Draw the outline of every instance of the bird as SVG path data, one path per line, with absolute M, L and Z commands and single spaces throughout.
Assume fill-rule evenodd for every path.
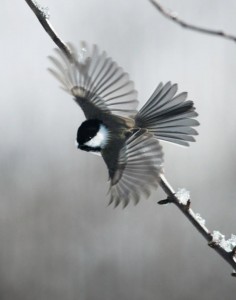
M 125 208 L 131 200 L 137 204 L 141 198 L 148 198 L 152 190 L 158 187 L 160 176 L 163 172 L 163 152 L 160 140 L 188 147 L 189 143 L 195 141 L 194 136 L 198 134 L 194 127 L 200 125 L 196 118 L 198 116 L 193 101 L 187 99 L 187 92 L 177 93 L 178 86 L 170 82 L 159 84 L 143 107 L 138 111 L 137 92 L 134 88 L 134 84 L 130 79 L 128 74 L 104 51 L 100 51 L 97 45 L 90 45 L 82 40 L 79 50 L 71 43 L 66 44 L 72 56 L 70 57 L 60 49 L 55 49 L 55 55 L 48 56 L 53 67 L 47 68 L 60 83 L 62 88 L 70 94 L 83 111 L 86 119 L 78 128 L 76 138 L 77 149 L 100 155 L 103 159 L 108 169 L 110 185 L 109 190 L 110 199 L 109 204 L 113 203 L 115 207 L 122 203 Z

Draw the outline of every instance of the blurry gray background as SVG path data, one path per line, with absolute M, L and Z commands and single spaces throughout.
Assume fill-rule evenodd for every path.
M 135 206 L 131 204 L 124 210 L 120 207 L 114 210 L 112 206 L 107 207 L 107 171 L 101 158 L 77 150 L 74 145 L 77 128 L 85 118 L 70 96 L 58 88 L 59 84 L 46 70 L 49 65 L 47 57 L 55 46 L 23 0 L 1 0 L 0 21 L 0 63 L 1 89 L 0 112 L 0 300 L 72 300 L 165 299 L 235 299 L 236 281 L 230 276 L 231 268 L 212 250 L 207 246 L 206 242 L 174 206 L 159 207 L 155 202 L 165 197 L 161 189 L 153 193 L 151 198 Z M 135 82 L 141 105 L 146 101 L 159 82 L 169 80 L 179 83 L 179 91 L 188 91 L 190 99 L 195 101 L 201 123 L 196 143 L 187 149 L 164 143 L 166 176 L 174 188 L 185 187 L 191 191 L 193 209 L 205 218 L 210 229 L 218 229 L 228 237 L 236 231 L 236 111 L 236 43 L 220 38 L 188 31 L 167 20 L 146 0 L 99 0 L 51 0 L 40 3 L 50 8 L 50 21 L 62 39 L 78 44 L 80 40 L 96 43 L 118 62 L 130 75 Z M 210 28 L 221 29 L 236 35 L 236 1 L 210 0 L 169 0 L 162 2 L 166 7 L 178 12 L 184 20 Z

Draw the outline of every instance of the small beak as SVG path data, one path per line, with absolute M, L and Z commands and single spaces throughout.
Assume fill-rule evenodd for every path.
M 80 149 L 80 146 L 78 142 L 76 141 L 75 140 L 75 145 L 77 149 Z

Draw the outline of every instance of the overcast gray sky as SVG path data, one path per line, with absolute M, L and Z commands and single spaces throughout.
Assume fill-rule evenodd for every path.
M 126 209 L 107 207 L 107 170 L 101 158 L 77 150 L 74 145 L 77 128 L 84 119 L 83 114 L 70 97 L 60 89 L 58 83 L 46 70 L 49 65 L 48 57 L 55 46 L 23 0 L 2 0 L 0 14 L 0 64 L 1 68 L 0 135 L 1 144 L 0 165 L 0 298 L 4 300 L 46 300 L 91 300 L 192 299 L 235 299 L 235 279 L 230 277 L 231 269 L 214 251 L 210 250 L 203 239 L 174 206 L 159 207 L 156 202 L 165 196 L 161 190 L 154 192 L 150 198 L 135 206 L 131 203 Z M 165 174 L 174 188 L 184 187 L 191 191 L 193 209 L 205 218 L 210 229 L 219 230 L 228 237 L 236 231 L 235 167 L 236 163 L 235 105 L 236 99 L 236 44 L 220 38 L 184 30 L 161 16 L 147 0 L 99 0 L 69 0 L 65 1 L 51 0 L 40 3 L 50 8 L 50 21 L 63 40 L 79 45 L 80 40 L 98 44 L 100 49 L 104 50 L 128 72 L 138 91 L 141 105 L 146 101 L 159 82 L 173 81 L 179 84 L 179 91 L 188 91 L 190 99 L 194 100 L 201 124 L 197 141 L 187 149 L 163 143 L 165 154 Z M 162 2 L 165 6 L 174 10 L 186 21 L 214 29 L 221 29 L 236 35 L 236 2 L 217 0 L 167 0 Z

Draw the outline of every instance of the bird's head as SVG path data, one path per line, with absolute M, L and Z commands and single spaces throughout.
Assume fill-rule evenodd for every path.
M 92 119 L 84 121 L 78 129 L 77 134 L 77 147 L 82 150 L 86 151 L 97 152 L 101 152 L 102 149 L 107 145 L 109 137 L 109 132 L 107 127 L 100 121 L 96 119 Z

